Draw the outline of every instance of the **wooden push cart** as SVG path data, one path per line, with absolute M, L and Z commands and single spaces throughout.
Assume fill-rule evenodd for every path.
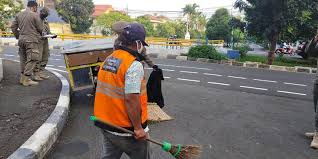
M 96 78 L 98 70 L 94 69 L 98 66 L 112 53 L 113 49 L 113 44 L 110 40 L 106 39 L 99 39 L 97 40 L 85 40 L 72 43 L 72 45 L 65 47 L 61 53 L 63 54 L 66 66 L 66 70 L 67 70 L 72 91 L 76 91 L 95 87 L 94 81 Z

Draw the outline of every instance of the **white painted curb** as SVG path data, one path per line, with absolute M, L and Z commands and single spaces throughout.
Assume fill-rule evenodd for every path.
M 70 88 L 67 79 L 57 72 L 51 71 L 54 74 L 59 78 L 62 84 L 62 88 L 60 94 L 57 105 L 52 113 L 42 126 L 21 146 L 12 154 L 7 159 L 42 159 L 46 154 L 50 150 L 57 139 L 63 128 L 65 124 L 68 117 L 69 108 L 70 100 Z

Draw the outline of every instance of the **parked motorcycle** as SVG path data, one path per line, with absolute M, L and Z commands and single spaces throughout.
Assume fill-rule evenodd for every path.
M 282 55 L 286 54 L 290 55 L 294 55 L 295 53 L 293 48 L 279 48 L 275 50 L 275 53 L 278 55 L 282 54 Z

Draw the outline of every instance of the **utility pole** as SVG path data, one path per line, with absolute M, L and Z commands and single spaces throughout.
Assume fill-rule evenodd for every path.
M 231 48 L 233 51 L 234 43 L 234 36 L 233 25 L 231 25 Z M 231 19 L 233 22 L 233 9 L 234 3 L 232 3 L 231 10 Z

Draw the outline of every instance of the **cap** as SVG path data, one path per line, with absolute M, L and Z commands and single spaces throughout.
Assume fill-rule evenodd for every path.
M 128 24 L 125 28 L 124 26 L 124 30 L 123 35 L 130 41 L 135 41 L 140 40 L 144 46 L 150 46 L 145 42 L 146 32 L 146 31 L 143 25 L 139 23 L 132 23 Z
M 129 24 L 129 22 L 123 21 L 117 21 L 119 22 L 115 22 L 112 26 L 113 27 L 111 27 L 113 31 L 117 34 L 119 34 L 123 32 L 125 27 Z
M 28 0 L 27 7 L 31 7 L 38 6 L 37 2 L 35 1 L 37 0 Z
M 49 8 L 47 7 L 43 7 L 40 11 L 40 13 L 45 14 L 47 14 L 48 16 L 49 12 Z

